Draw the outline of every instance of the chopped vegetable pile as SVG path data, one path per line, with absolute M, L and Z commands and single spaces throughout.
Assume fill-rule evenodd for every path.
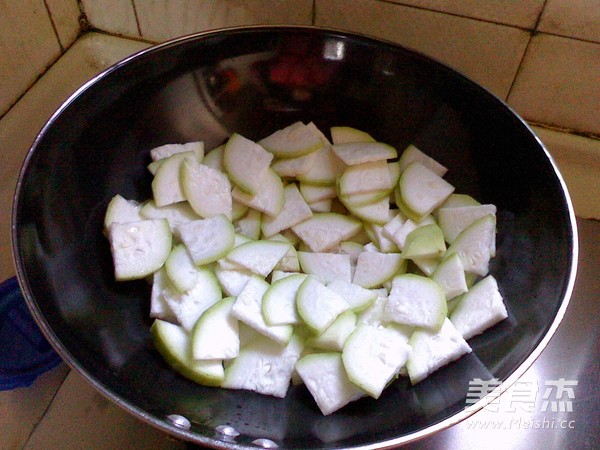
M 257 142 L 234 133 L 225 144 L 206 153 L 202 142 L 164 145 L 151 150 L 152 198 L 140 204 L 116 194 L 107 207 L 104 226 L 110 243 L 116 280 L 151 279 L 151 332 L 157 349 L 173 370 L 202 385 L 248 390 L 283 398 L 291 383 L 306 385 L 324 416 L 363 396 L 378 398 L 393 378 L 406 375 L 414 385 L 433 372 L 472 350 L 467 341 L 508 316 L 496 280 L 487 272 L 496 248 L 496 207 L 456 192 L 444 178 L 447 168 L 411 144 L 399 155 L 396 149 L 355 128 L 340 126 L 330 128 L 331 141 L 312 123 L 297 122 Z

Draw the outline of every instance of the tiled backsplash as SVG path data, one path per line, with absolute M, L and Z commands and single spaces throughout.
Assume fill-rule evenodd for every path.
M 578 214 L 585 217 L 600 217 L 600 187 L 600 4 L 597 0 L 215 0 L 32 0 L 7 0 L 0 3 L 0 48 L 4 56 L 0 61 L 0 119 L 6 114 L 35 82 L 84 32 L 90 29 L 152 43 L 199 31 L 229 26 L 259 24 L 295 24 L 325 26 L 355 31 L 394 41 L 439 60 L 457 69 L 497 94 L 539 130 L 566 177 L 576 177 L 569 184 Z M 582 185 L 583 179 L 589 179 L 592 185 Z M 577 176 L 577 170 L 586 170 L 585 174 Z M 2 152 L 11 151 L 3 144 Z M 0 172 L 0 180 L 7 174 Z
M 600 135 L 600 120 L 596 119 L 600 106 L 600 3 L 596 0 L 455 0 L 155 0 L 35 0 L 27 2 L 8 0 L 0 5 L 0 46 L 5 56 L 0 63 L 0 114 L 4 114 L 50 64 L 73 43 L 80 31 L 80 15 L 89 27 L 112 34 L 155 42 L 159 42 L 189 33 L 229 26 L 259 24 L 310 24 L 351 30 L 394 41 L 424 53 L 453 67 L 485 86 L 504 99 L 529 121 L 582 134 Z
M 107 66 L 148 45 L 193 32 L 229 26 L 260 24 L 293 24 L 325 26 L 351 30 L 395 41 L 435 58 L 466 74 L 504 99 L 533 125 L 557 162 L 569 188 L 578 216 L 600 218 L 600 0 L 26 0 L 1 0 L 0 9 L 0 183 L 0 281 L 15 274 L 10 259 L 10 213 L 12 198 L 21 162 L 42 124 L 72 91 Z M 54 394 L 69 370 L 64 366 L 43 376 L 37 388 L 5 392 L 0 401 L 0 448 L 184 448 L 184 444 L 176 442 L 153 428 L 143 429 L 137 419 L 101 398 L 73 371 L 55 398 Z
M 464 73 L 474 80 L 487 87 L 504 99 L 507 95 L 513 82 L 529 40 L 529 33 L 523 29 L 429 10 L 373 0 L 353 0 L 349 9 L 347 0 L 317 0 L 315 20 L 317 25 L 329 27 L 336 27 L 364 33 L 396 42 L 441 61 Z

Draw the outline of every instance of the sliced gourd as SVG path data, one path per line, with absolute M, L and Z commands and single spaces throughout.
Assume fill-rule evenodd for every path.
M 416 228 L 407 235 L 403 246 L 402 255 L 404 259 L 425 258 L 437 258 L 443 256 L 446 250 L 446 247 L 442 231 L 438 225 L 434 224 L 428 224 Z
M 433 274 L 442 260 L 442 258 L 438 257 L 413 257 L 412 261 L 419 269 L 425 275 L 429 277 Z
M 284 257 L 291 247 L 289 242 L 273 240 L 260 240 L 256 241 L 249 241 L 232 249 L 226 256 L 226 260 L 246 269 L 253 273 L 266 277 L 274 268 L 280 260 Z
M 390 232 L 390 237 L 400 250 L 403 250 L 405 245 L 406 239 L 409 233 L 416 229 L 418 227 L 436 223 L 432 216 L 428 215 L 421 220 L 420 223 L 417 223 L 413 220 L 407 217 L 403 224 L 397 227 L 394 227 L 394 229 L 388 228 Z
M 316 161 L 316 152 L 313 152 L 306 155 L 298 157 L 286 159 L 277 159 L 271 164 L 271 168 L 282 178 L 295 178 L 307 172 L 312 168 Z
M 406 262 L 399 253 L 362 252 L 358 257 L 355 271 L 353 279 L 353 283 L 364 288 L 374 288 L 379 287 L 396 275 L 406 270 Z
M 435 331 L 441 327 L 447 314 L 447 307 L 444 292 L 438 284 L 429 278 L 413 274 L 403 274 L 394 277 L 385 310 L 387 320 L 400 324 L 425 328 Z
M 150 301 L 150 317 L 164 320 L 173 323 L 177 323 L 177 318 L 166 301 L 164 294 L 165 286 L 169 281 L 164 267 L 153 273 Z
M 465 276 L 464 268 L 459 256 L 455 253 L 440 263 L 430 277 L 439 284 L 444 291 L 446 299 L 449 300 L 463 293 L 467 292 L 468 288 Z
M 393 240 L 388 237 L 384 229 L 384 225 L 371 223 L 372 224 L 365 225 L 365 229 L 367 229 L 372 237 L 374 243 L 379 251 L 383 253 L 396 253 L 400 252 L 398 247 Z M 389 223 L 390 219 L 388 214 L 388 218 L 385 224 Z
M 223 164 L 223 156 L 225 145 L 221 145 L 207 152 L 201 162 L 205 165 L 221 172 L 226 172 Z
M 324 144 L 319 133 L 316 131 L 316 127 L 312 127 L 300 122 L 296 122 L 286 127 L 278 130 L 257 143 L 279 158 L 293 158 L 303 156 L 313 152 L 321 148 Z
M 300 267 L 297 250 L 292 246 L 290 246 L 289 250 L 283 257 L 275 266 L 273 270 L 278 270 L 290 272 L 300 272 Z
M 438 208 L 450 208 L 468 206 L 478 206 L 482 204 L 476 200 L 472 197 L 466 194 L 452 193 L 447 198 Z
M 406 365 L 411 384 L 416 384 L 438 369 L 465 354 L 471 352 L 471 348 L 456 329 L 450 321 L 446 318 L 439 330 L 435 331 L 423 329 L 418 329 L 414 332 L 409 341 L 412 351 Z
M 303 357 L 296 363 L 296 369 L 302 381 L 306 386 L 313 397 L 323 415 L 329 415 L 351 402 L 365 396 L 365 392 L 355 384 L 350 381 L 346 373 L 342 360 L 341 354 L 337 352 L 322 353 L 310 354 Z
M 325 213 L 332 212 L 332 207 L 333 203 L 332 199 L 328 199 L 324 200 L 307 204 L 313 213 Z
M 291 228 L 304 243 L 308 245 L 313 252 L 322 252 L 331 249 L 343 241 L 348 239 L 359 232 L 362 228 L 362 223 L 356 219 L 351 217 L 336 213 L 317 213 L 310 218 Z
M 249 209 L 249 207 L 237 201 L 232 199 L 232 214 L 231 219 L 232 221 L 236 221 L 242 218 L 248 213 Z
M 112 223 L 107 231 L 113 260 L 115 278 L 120 281 L 144 278 L 161 268 L 168 257 L 172 247 L 172 235 L 167 219 L 151 219 L 125 223 Z
M 196 220 L 182 225 L 177 229 L 177 234 L 179 238 L 185 245 L 196 266 L 211 263 L 225 256 L 233 247 L 235 243 L 235 230 L 231 222 L 223 214 L 209 218 Z
M 285 397 L 290 384 L 293 371 L 303 349 L 303 340 L 297 336 L 293 336 L 287 345 L 282 345 L 262 336 L 258 336 L 252 340 L 241 349 L 239 355 L 227 366 L 221 387 L 232 389 L 241 389 L 253 391 L 263 394 L 281 398 Z
M 347 197 L 357 194 L 371 193 L 381 191 L 390 191 L 393 187 L 390 178 L 390 174 L 385 160 L 377 161 L 367 162 L 350 166 L 345 170 L 340 178 L 338 187 L 340 196 Z
M 104 220 L 104 225 L 106 232 L 112 223 L 124 223 L 138 221 L 145 219 L 140 215 L 141 206 L 138 202 L 131 200 L 127 200 L 117 193 L 110 201 L 107 207 Z
M 290 275 L 272 282 L 271 286 L 267 289 L 263 296 L 262 303 L 262 311 L 266 322 L 270 325 L 297 325 L 302 323 L 296 307 L 296 297 L 299 287 L 306 278 L 307 274 L 298 274 Z
M 307 203 L 312 203 L 324 200 L 336 198 L 337 192 L 335 186 L 330 186 L 314 185 L 307 183 L 300 183 L 299 188 L 300 192 Z
M 144 203 L 140 210 L 140 215 L 146 219 L 156 219 L 163 218 L 169 222 L 170 229 L 174 231 L 182 224 L 195 220 L 202 219 L 192 209 L 188 202 L 181 202 L 161 207 L 158 207 L 153 200 L 147 201 L 149 202 Z
M 321 333 L 332 324 L 335 319 L 342 313 L 350 308 L 350 305 L 337 293 L 329 289 L 315 278 L 309 275 L 299 287 L 296 299 L 297 306 L 300 316 L 309 327 L 317 333 Z
M 465 271 L 474 273 L 481 276 L 485 276 L 488 272 L 490 258 L 495 255 L 496 219 L 495 215 L 487 215 L 474 222 L 462 231 L 448 248 L 445 254 L 445 259 L 456 253 L 460 258 Z
M 220 263 L 224 260 L 220 260 L 214 268 L 214 272 L 224 293 L 228 296 L 237 296 L 243 289 L 253 274 L 249 271 L 241 268 L 231 268 L 225 267 Z
M 239 354 L 240 346 L 238 324 L 237 320 L 232 313 L 232 308 L 235 301 L 235 297 L 228 297 L 221 300 L 206 310 L 198 320 L 193 328 L 191 336 L 191 343 L 192 355 L 195 360 L 230 359 L 235 357 Z
M 191 340 L 189 335 L 182 327 L 156 318 L 151 327 L 151 334 L 157 350 L 168 364 L 177 372 L 189 379 L 202 385 L 211 386 L 220 386 L 224 378 L 224 372 L 223 365 L 221 360 L 194 360 L 191 355 L 191 350 L 190 345 Z
M 317 336 L 312 337 L 307 340 L 307 345 L 322 350 L 334 351 L 341 352 L 347 338 L 354 330 L 356 326 L 356 314 L 352 311 L 345 311 L 338 316 L 330 326 L 325 329 L 322 333 Z
M 151 184 L 152 192 L 156 206 L 160 207 L 180 202 L 186 200 L 181 183 L 180 170 L 182 162 L 186 159 L 196 160 L 196 156 L 194 152 L 188 151 L 189 152 L 177 153 L 170 156 L 163 161 L 158 168 Z
M 356 284 L 345 281 L 340 279 L 336 279 L 327 284 L 327 287 L 337 293 L 346 300 L 352 311 L 360 311 L 365 309 L 377 298 L 377 294 L 373 291 L 362 287 Z
M 178 291 L 183 292 L 190 290 L 196 286 L 198 277 L 198 266 L 195 265 L 185 245 L 179 244 L 172 249 L 164 265 L 166 273 L 170 281 Z
M 493 276 L 489 275 L 478 282 L 466 293 L 462 296 L 450 315 L 450 320 L 464 339 L 469 339 L 474 336 L 481 333 L 497 323 L 507 318 L 508 314 L 498 287 L 497 282 Z
M 193 152 L 196 158 L 199 162 L 203 160 L 204 152 L 204 143 L 200 140 L 195 142 L 190 142 L 182 144 L 167 144 L 156 147 L 150 150 L 150 156 L 153 161 L 158 161 L 169 157 L 177 153 L 182 153 Z
M 262 304 L 263 296 L 269 288 L 269 283 L 257 275 L 253 275 L 238 296 L 233 306 L 232 310 L 235 317 L 258 332 L 281 345 L 288 343 L 293 333 L 293 327 L 290 325 L 269 325 L 265 320 L 262 310 Z
M 346 208 L 355 216 L 366 222 L 374 224 L 382 225 L 388 222 L 390 214 L 389 200 L 386 194 L 376 201 L 364 204 L 354 204 L 352 201 L 352 196 L 346 197 L 340 197 L 340 199 Z
M 285 198 L 284 195 L 284 187 L 280 177 L 270 168 L 268 168 L 259 186 L 257 186 L 255 194 L 249 194 L 245 192 L 237 186 L 233 188 L 232 193 L 233 199 L 251 208 L 262 212 L 271 217 L 276 217 L 280 212 L 283 207 Z
M 408 208 L 408 215 L 416 215 L 419 221 L 423 217 L 429 214 L 445 200 L 454 190 L 453 186 L 438 175 L 420 163 L 418 162 L 412 162 L 404 170 L 401 174 L 398 184 L 401 200 L 401 204 Z
M 448 169 L 437 161 L 420 150 L 414 145 L 410 144 L 402 153 L 399 162 L 400 170 L 403 171 L 413 162 L 418 162 L 442 178 Z
M 223 166 L 232 181 L 241 191 L 251 195 L 254 195 L 258 193 L 269 168 L 271 162 L 273 158 L 273 154 L 267 151 L 262 147 L 253 141 L 244 137 L 235 132 L 229 139 L 226 144 L 223 153 Z
M 336 180 L 344 170 L 346 166 L 333 152 L 330 146 L 326 145 L 315 152 L 314 161 L 310 169 L 302 173 L 297 176 L 298 181 L 305 183 L 330 186 L 335 184 Z
M 223 173 L 188 158 L 183 161 L 181 165 L 181 184 L 183 191 L 185 197 L 194 211 L 202 217 L 206 218 L 215 216 L 221 214 L 225 215 L 228 219 L 232 220 L 232 203 L 231 184 L 228 177 Z
M 307 219 L 314 215 L 296 185 L 292 183 L 284 187 L 284 199 L 283 206 L 277 216 L 271 217 L 267 216 L 262 220 L 261 227 L 262 232 L 265 237 L 269 238 L 279 233 L 283 230 L 290 228 Z
M 397 157 L 397 152 L 395 148 L 387 144 L 379 142 L 366 142 L 362 143 L 355 143 L 333 144 L 332 149 L 337 157 L 347 165 L 353 165 L 375 161 L 393 159 Z
M 312 275 L 324 284 L 327 284 L 335 280 L 342 280 L 350 283 L 352 276 L 352 269 L 350 256 L 346 254 L 326 253 L 298 252 L 298 258 L 301 270 L 305 273 Z
M 399 161 L 388 161 L 387 166 L 389 172 L 390 182 L 395 187 L 398 182 L 401 172 Z
M 174 314 L 178 322 L 185 330 L 190 331 L 193 327 L 200 316 L 209 308 L 222 299 L 222 290 L 212 270 L 204 267 L 198 269 L 196 284 L 194 287 L 184 292 L 180 292 L 169 283 L 165 283 L 162 294 L 166 303 Z
M 366 132 L 352 127 L 346 126 L 334 126 L 330 128 L 333 145 L 340 144 L 350 143 L 365 142 L 377 142 L 371 135 Z
M 261 232 L 262 214 L 260 211 L 253 209 L 249 209 L 246 214 L 234 222 L 235 229 L 237 233 L 241 234 L 255 240 L 259 239 Z
M 488 204 L 483 205 L 445 208 L 439 208 L 437 213 L 438 215 L 438 222 L 441 229 L 447 242 L 452 243 L 465 228 L 475 221 L 489 214 L 496 215 L 496 205 Z
M 346 340 L 342 353 L 342 359 L 349 379 L 355 384 L 364 390 L 372 397 L 378 399 L 386 385 L 397 375 L 400 369 L 405 363 L 410 353 L 410 349 L 405 335 L 393 328 L 375 327 L 360 323 Z

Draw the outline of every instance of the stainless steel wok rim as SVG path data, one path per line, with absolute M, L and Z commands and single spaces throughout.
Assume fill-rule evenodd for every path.
M 13 260 L 18 281 L 29 309 L 36 322 L 49 342 L 68 365 L 82 375 L 85 380 L 97 391 L 124 410 L 136 416 L 144 422 L 177 438 L 197 444 L 219 449 L 238 450 L 260 448 L 255 444 L 246 445 L 206 436 L 179 428 L 170 422 L 167 418 L 154 415 L 130 403 L 111 391 L 82 366 L 62 344 L 38 309 L 36 300 L 31 293 L 28 277 L 18 251 L 16 218 L 19 207 L 20 193 L 32 159 L 40 142 L 60 115 L 86 91 L 114 72 L 129 64 L 140 57 L 191 41 L 239 33 L 284 31 L 325 32 L 342 39 L 347 37 L 356 38 L 373 43 L 380 43 L 402 49 L 446 67 L 447 65 L 417 51 L 406 49 L 395 43 L 352 31 L 314 26 L 290 25 L 255 25 L 223 28 L 190 34 L 169 40 L 134 53 L 104 70 L 81 86 L 62 103 L 48 120 L 36 137 L 25 158 L 18 178 L 13 199 L 11 230 L 12 234 Z M 565 182 L 554 160 L 546 147 L 530 126 L 504 101 L 487 89 L 475 83 L 455 69 L 450 69 L 496 100 L 514 116 L 533 136 L 549 161 L 562 189 L 568 212 L 572 243 L 571 256 L 571 264 L 561 304 L 545 335 L 524 362 L 511 373 L 494 392 L 503 393 L 525 373 L 537 359 L 549 343 L 563 319 L 573 292 L 576 277 L 579 252 L 577 225 L 573 204 Z M 482 409 L 493 400 L 493 396 L 489 396 L 466 409 L 444 420 L 417 431 L 392 439 L 362 446 L 348 447 L 358 450 L 369 450 L 393 448 L 419 440 L 448 428 L 465 420 Z

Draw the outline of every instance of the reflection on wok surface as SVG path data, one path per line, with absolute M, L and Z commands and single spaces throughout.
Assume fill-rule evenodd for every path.
M 575 246 L 572 210 L 557 172 L 542 146 L 523 121 L 492 95 L 455 72 L 424 57 L 398 47 L 359 36 L 307 28 L 273 27 L 233 30 L 188 37 L 146 50 L 108 70 L 64 104 L 39 136 L 21 174 L 14 212 L 14 245 L 18 275 L 36 319 L 61 355 L 106 395 L 142 419 L 184 439 L 208 446 L 224 445 L 224 436 L 214 433 L 218 425 L 231 425 L 239 431 L 234 444 L 245 445 L 257 438 L 269 438 L 283 448 L 324 448 L 401 443 L 463 419 L 469 380 L 497 378 L 512 381 L 539 351 L 564 312 L 573 280 Z M 149 150 L 161 144 L 203 140 L 209 149 L 220 144 L 234 131 L 255 140 L 298 120 L 312 121 L 322 130 L 339 124 L 357 127 L 402 150 L 411 142 L 449 168 L 447 179 L 457 190 L 498 207 L 497 255 L 491 264 L 511 317 L 469 342 L 475 352 L 441 369 L 414 387 L 402 377 L 386 389 L 379 400 L 364 398 L 328 417 L 322 416 L 303 386 L 293 386 L 284 400 L 256 394 L 203 387 L 183 379 L 167 367 L 153 347 L 149 332 L 149 286 L 145 281 L 122 283 L 114 282 L 109 247 L 102 233 L 103 215 L 109 200 L 117 193 L 140 201 L 150 197 Z M 171 414 L 180 414 L 191 420 L 191 430 L 178 429 L 164 419 Z

